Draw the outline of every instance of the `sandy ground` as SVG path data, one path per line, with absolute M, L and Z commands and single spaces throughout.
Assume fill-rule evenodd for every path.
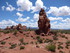
M 35 44 L 36 40 L 37 41 L 35 37 L 39 36 L 44 39 L 49 39 L 53 40 L 52 36 L 55 36 L 53 34 L 51 35 L 45 36 L 41 36 L 34 33 L 36 32 L 32 31 L 25 31 L 27 32 L 24 31 L 23 33 L 19 33 L 19 32 L 15 35 L 12 34 L 14 33 L 3 34 L 5 33 L 0 32 L 0 42 L 3 41 L 7 42 L 4 44 L 6 45 L 4 45 L 0 43 L 0 53 L 54 53 L 54 52 L 49 51 L 46 49 L 45 48 L 47 44 L 48 46 L 48 43 Z M 70 40 L 70 34 L 61 34 L 59 35 L 63 35 L 69 38 L 67 39 L 63 38 L 60 36 L 58 36 L 58 40 L 56 41 L 55 39 L 54 42 L 61 42 L 63 43 L 62 47 L 63 45 L 63 49 L 60 49 L 59 50 L 57 49 L 56 50 L 55 53 L 58 53 L 59 53 L 60 50 L 62 51 L 65 53 L 70 53 L 70 47 L 69 45 L 69 49 L 65 48 L 66 44 L 64 43 L 68 40 Z M 19 41 L 22 37 L 24 40 L 24 42 L 29 43 L 26 45 L 19 45 L 20 43 L 20 41 Z M 16 48 L 12 49 L 10 49 L 10 45 L 11 46 L 9 43 L 13 44 L 17 44 Z M 24 46 L 26 48 L 21 50 L 20 50 L 20 46 Z M 58 47 L 58 45 L 60 44 L 56 43 L 56 49 Z M 39 48 L 37 47 L 35 46 L 39 46 Z M 33 44 L 30 43 L 33 42 Z

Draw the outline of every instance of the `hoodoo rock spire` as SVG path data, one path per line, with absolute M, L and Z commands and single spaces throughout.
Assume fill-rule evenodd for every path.
M 48 34 L 50 30 L 50 21 L 47 17 L 47 16 L 45 11 L 42 7 L 39 13 L 39 17 L 38 24 L 40 34 L 44 34 L 42 33 L 47 34 Z

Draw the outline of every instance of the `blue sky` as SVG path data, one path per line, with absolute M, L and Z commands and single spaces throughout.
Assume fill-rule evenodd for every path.
M 37 20 L 38 22 L 39 15 L 38 14 L 41 8 L 44 8 L 47 15 L 51 22 L 50 21 L 51 25 L 51 28 L 56 29 L 70 29 L 70 0 L 0 0 L 0 28 L 5 28 L 7 26 L 16 25 L 20 23 L 23 25 L 26 25 L 28 27 L 38 27 Z

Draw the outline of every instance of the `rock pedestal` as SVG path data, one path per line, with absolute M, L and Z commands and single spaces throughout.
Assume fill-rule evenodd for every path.
M 39 32 L 41 33 L 48 34 L 50 30 L 50 20 L 47 18 L 45 10 L 41 8 L 40 12 L 39 13 L 39 18 L 38 22 Z

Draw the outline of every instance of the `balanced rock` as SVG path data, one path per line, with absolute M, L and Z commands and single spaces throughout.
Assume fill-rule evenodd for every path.
M 41 8 L 40 13 L 39 11 L 39 16 L 38 25 L 40 34 L 44 33 L 42 34 L 48 34 L 50 30 L 50 20 L 47 18 L 45 10 Z

